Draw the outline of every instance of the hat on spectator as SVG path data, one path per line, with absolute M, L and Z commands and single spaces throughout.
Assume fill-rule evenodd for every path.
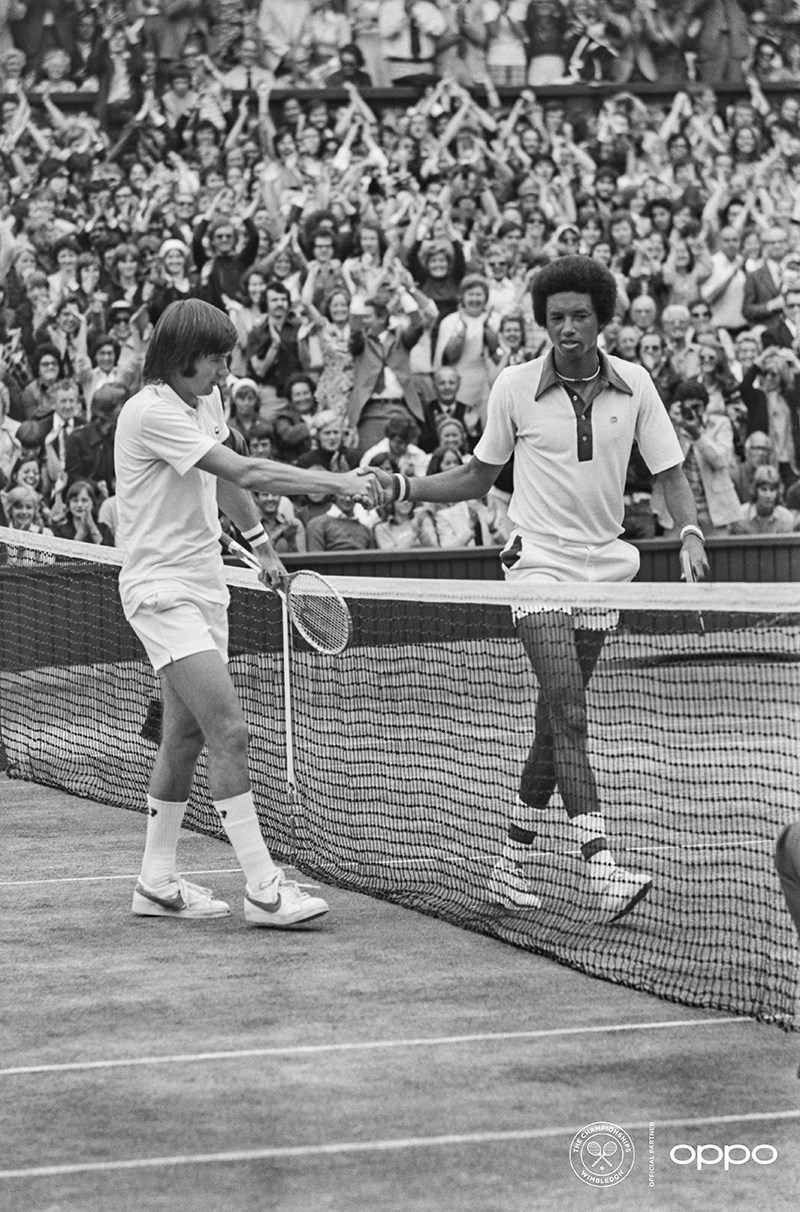
M 169 238 L 162 243 L 158 251 L 159 258 L 164 258 L 170 251 L 178 251 L 188 260 L 190 256 L 190 250 L 187 244 L 182 240 L 175 238 Z
M 133 310 L 132 306 L 128 300 L 122 299 L 115 301 L 110 304 L 109 311 L 112 321 L 116 321 L 127 315 L 131 315 Z
M 534 178 L 529 176 L 523 179 L 518 186 L 516 192 L 518 199 L 527 196 L 539 196 L 540 190 L 540 183 Z
M 258 395 L 258 386 L 254 379 L 243 377 L 234 380 L 231 386 L 232 397 L 235 397 L 243 391 L 251 391 Z
M 779 487 L 781 483 L 780 472 L 770 464 L 764 464 L 755 468 L 753 475 L 753 486 L 763 483 L 775 487 Z

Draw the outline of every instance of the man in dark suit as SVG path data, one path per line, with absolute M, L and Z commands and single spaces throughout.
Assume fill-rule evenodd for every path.
M 354 366 L 354 381 L 348 409 L 349 423 L 357 429 L 359 455 L 384 437 L 386 422 L 394 412 L 406 410 L 421 426 L 425 421 L 423 405 L 411 372 L 409 352 L 422 335 L 424 324 L 417 302 L 408 294 L 401 300 L 408 319 L 402 326 L 391 327 L 388 305 L 383 298 L 375 297 L 364 302 L 363 316 L 351 312 L 352 330 L 349 344 Z
M 784 300 L 784 311 L 775 331 L 775 343 L 783 348 L 791 349 L 800 354 L 800 282 L 796 285 L 785 285 L 783 294 Z
M 760 266 L 746 275 L 742 310 L 745 320 L 752 326 L 762 324 L 775 339 L 784 309 L 784 302 L 782 294 L 782 273 L 781 264 L 787 252 L 788 242 L 785 231 L 779 226 L 770 226 L 761 240 L 765 258 Z
M 273 388 L 278 396 L 284 396 L 288 379 L 302 371 L 298 341 L 299 322 L 290 315 L 290 297 L 288 289 L 279 280 L 272 280 L 267 284 L 266 291 L 267 314 L 264 320 L 253 328 L 248 337 L 246 352 L 256 382 Z
M 435 398 L 424 405 L 424 421 L 420 431 L 419 446 L 430 454 L 438 444 L 438 424 L 444 418 L 455 418 L 466 428 L 465 417 L 467 413 L 467 406 L 458 400 L 458 390 L 460 383 L 460 376 L 453 366 L 442 366 L 433 373 L 433 383 L 436 394 Z

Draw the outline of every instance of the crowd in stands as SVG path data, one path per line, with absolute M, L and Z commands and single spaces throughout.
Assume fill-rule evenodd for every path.
M 800 103 L 780 82 L 800 79 L 800 2 L 779 0 L 756 9 L 734 0 L 605 0 L 328 0 L 232 4 L 222 0 L 132 0 L 127 4 L 58 0 L 10 0 L 0 24 L 0 523 L 101 544 L 115 543 L 113 431 L 123 401 L 140 386 L 149 332 L 169 302 L 197 295 L 229 313 L 238 334 L 225 401 L 230 423 L 249 454 L 333 470 L 374 463 L 417 476 L 467 460 L 482 431 L 490 388 L 502 369 L 538 355 L 548 344 L 531 311 L 530 280 L 552 258 L 580 251 L 609 267 L 618 279 L 619 311 L 600 339 L 605 351 L 649 369 L 679 434 L 702 525 L 708 535 L 786 533 L 800 528 Z M 369 513 L 341 498 L 260 496 L 265 525 L 279 552 L 499 545 L 508 537 L 511 464 L 485 499 L 454 507 L 407 506 Z M 673 534 L 672 520 L 635 448 L 626 485 L 626 534 L 634 539 Z M 571 80 L 603 83 L 599 92 L 553 88 Z M 636 86 L 667 80 L 669 100 Z

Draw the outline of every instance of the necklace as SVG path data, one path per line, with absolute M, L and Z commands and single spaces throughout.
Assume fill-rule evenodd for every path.
M 566 381 L 566 382 L 575 383 L 589 382 L 594 379 L 597 378 L 600 372 L 599 362 L 597 368 L 593 374 L 583 377 L 571 377 L 564 375 L 560 372 L 556 371 L 558 377 Z

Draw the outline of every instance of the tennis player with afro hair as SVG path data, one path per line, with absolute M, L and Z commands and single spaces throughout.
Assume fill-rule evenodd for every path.
M 529 862 L 542 814 L 558 786 L 576 844 L 583 855 L 590 903 L 598 920 L 611 923 L 627 914 L 651 889 L 651 877 L 618 866 L 608 843 L 605 821 L 587 751 L 586 690 L 608 630 L 616 621 L 611 612 L 536 607 L 536 584 L 631 581 L 639 569 L 639 551 L 622 539 L 625 475 L 634 439 L 654 476 L 661 482 L 669 510 L 681 530 L 682 558 L 690 564 L 693 578 L 702 579 L 707 569 L 702 531 L 698 527 L 693 495 L 682 468 L 682 452 L 665 407 L 646 369 L 600 352 L 597 337 L 615 313 L 617 291 L 614 276 L 594 260 L 583 256 L 564 256 L 544 267 L 532 280 L 534 318 L 546 329 L 552 347 L 541 357 L 501 371 L 489 396 L 486 427 L 468 464 L 429 477 L 411 478 L 379 471 L 385 499 L 452 502 L 483 497 L 514 454 L 514 487 L 508 515 L 515 528 L 500 556 L 508 583 L 531 586 L 530 605 L 515 607 L 516 628 L 539 683 L 534 735 L 510 818 L 505 845 L 492 870 L 488 886 L 489 899 L 513 910 L 535 910 L 546 892 L 529 874 Z

